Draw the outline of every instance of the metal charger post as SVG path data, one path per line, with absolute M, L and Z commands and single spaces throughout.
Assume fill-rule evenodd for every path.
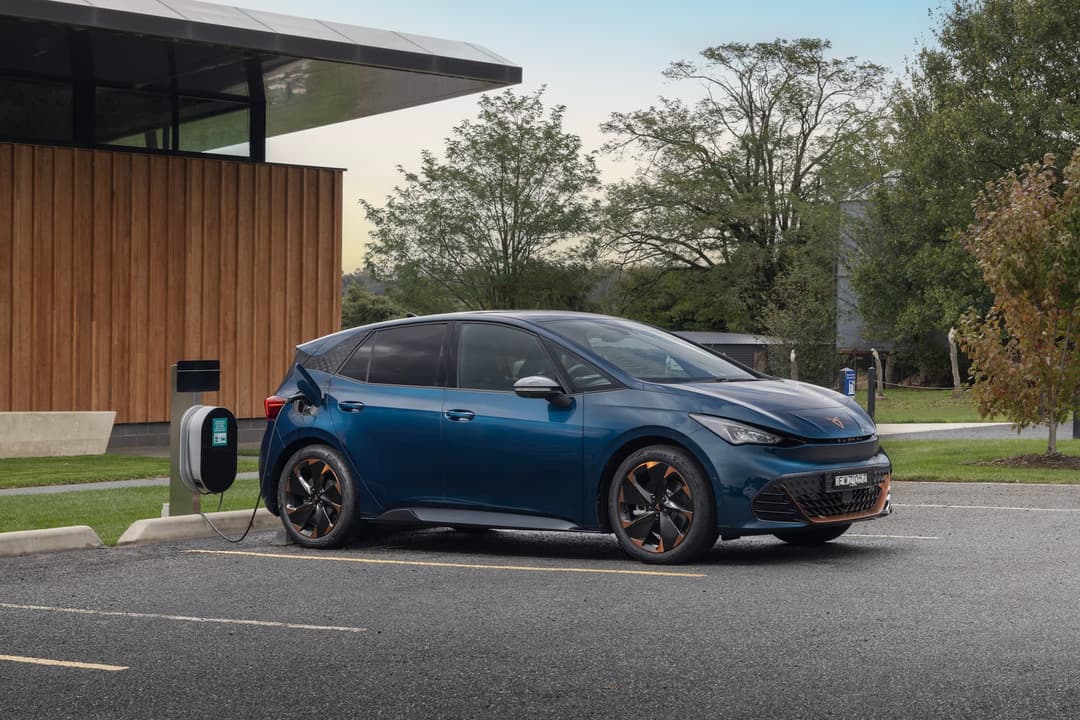
M 170 460 L 169 515 L 174 516 L 199 513 L 201 509 L 200 494 L 191 490 L 181 481 L 180 469 L 181 435 L 182 418 L 188 409 L 201 403 L 203 392 L 217 392 L 220 387 L 220 360 L 181 360 L 171 366 L 170 385 L 172 389 L 170 403 Z

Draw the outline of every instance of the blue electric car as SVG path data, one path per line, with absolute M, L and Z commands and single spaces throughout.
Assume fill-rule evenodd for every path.
M 526 311 L 461 313 L 401 319 L 347 330 L 299 345 L 295 364 L 277 392 L 266 400 L 267 427 L 260 454 L 261 489 L 268 510 L 281 516 L 286 533 L 302 547 L 340 546 L 363 522 L 402 523 L 471 529 L 506 528 L 614 533 L 627 555 L 649 563 L 678 563 L 692 560 L 722 538 L 768 533 L 795 544 L 818 544 L 838 537 L 854 522 L 890 514 L 890 460 L 880 448 L 873 421 L 851 399 L 821 387 L 767 376 L 669 333 L 626 319 L 581 313 Z

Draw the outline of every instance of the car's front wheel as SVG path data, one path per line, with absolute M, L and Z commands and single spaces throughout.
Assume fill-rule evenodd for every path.
M 325 445 L 311 445 L 300 449 L 291 456 L 284 468 L 278 483 L 278 506 L 286 533 L 297 545 L 314 548 L 327 548 L 340 546 L 350 537 L 357 522 L 354 483 L 346 463 L 337 451 Z
M 851 527 L 850 523 L 821 527 L 813 527 L 802 529 L 777 532 L 773 534 L 782 541 L 799 546 L 814 546 L 823 544 L 839 537 Z
M 609 516 L 612 528 L 623 551 L 631 557 L 647 563 L 673 564 L 690 562 L 712 547 L 718 536 L 715 519 L 715 503 L 712 490 L 704 473 L 687 451 L 672 446 L 656 445 L 643 448 L 633 453 L 621 463 L 610 486 L 608 501 Z

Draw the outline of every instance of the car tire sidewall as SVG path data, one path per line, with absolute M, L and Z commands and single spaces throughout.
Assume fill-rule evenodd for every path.
M 688 452 L 678 447 L 666 445 L 653 445 L 635 451 L 620 464 L 610 484 L 608 494 L 608 515 L 612 529 L 622 550 L 630 557 L 646 563 L 659 564 L 680 564 L 694 561 L 715 544 L 717 537 L 715 496 L 710 482 L 698 463 Z M 618 505 L 619 489 L 623 479 L 634 468 L 647 461 L 661 461 L 675 468 L 687 483 L 690 488 L 694 502 L 693 517 L 687 537 L 673 550 L 661 553 L 656 553 L 637 547 L 622 530 Z
M 293 543 L 309 548 L 328 548 L 339 547 L 352 537 L 359 523 L 354 479 L 347 464 L 338 452 L 329 446 L 321 445 L 310 445 L 297 450 L 286 463 L 278 479 L 277 488 L 278 507 L 284 530 Z M 330 466 L 341 482 L 342 502 L 338 520 L 330 532 L 319 538 L 310 538 L 299 533 L 290 521 L 286 512 L 285 481 L 298 462 L 309 459 L 318 459 Z

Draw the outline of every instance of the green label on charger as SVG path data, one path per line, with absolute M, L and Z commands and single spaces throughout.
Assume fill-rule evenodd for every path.
M 211 447 L 218 447 L 227 446 L 227 418 L 212 418 L 212 434 Z

